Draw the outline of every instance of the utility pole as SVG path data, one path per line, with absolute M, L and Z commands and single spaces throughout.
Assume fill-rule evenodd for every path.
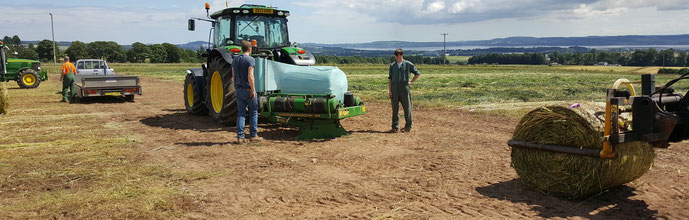
M 442 36 L 443 34 L 443 56 L 446 56 L 446 46 L 445 48 L 446 42 L 446 36 L 449 34 L 445 33 L 441 33 Z
M 49 13 L 51 18 L 51 31 L 52 35 L 53 47 L 54 63 L 56 64 L 56 45 L 54 35 L 53 17 L 53 14 L 51 13 Z

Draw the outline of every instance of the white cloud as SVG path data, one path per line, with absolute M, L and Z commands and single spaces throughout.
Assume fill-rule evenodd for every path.
M 405 24 L 431 24 L 444 23 L 449 24 L 474 22 L 498 19 L 531 18 L 539 18 L 557 14 L 562 18 L 571 19 L 601 16 L 614 16 L 630 9 L 650 7 L 660 10 L 682 10 L 689 9 L 689 3 L 681 0 L 662 0 L 658 1 L 638 0 L 571 0 L 567 1 L 555 0 L 523 0 L 519 1 L 505 0 L 373 0 L 344 0 L 336 2 L 327 2 L 320 0 L 305 0 L 296 4 L 302 6 L 324 11 L 343 10 L 353 11 L 352 15 L 362 15 L 371 17 L 380 22 L 385 22 Z
M 202 32 L 187 32 L 186 27 L 186 20 L 190 17 L 198 17 L 203 13 L 202 9 L 196 9 L 184 11 L 163 11 L 151 9 L 140 9 L 118 10 L 110 8 L 86 7 L 54 8 L 50 9 L 10 7 L 0 6 L 0 11 L 3 11 L 3 15 L 0 19 L 0 35 L 18 35 L 24 40 L 36 40 L 51 39 L 50 18 L 49 13 L 53 13 L 54 17 L 55 40 L 60 41 L 72 41 L 77 40 L 86 42 L 97 41 L 114 41 L 125 44 L 136 42 L 151 43 L 169 42 L 174 43 L 184 43 L 191 41 L 207 39 L 207 31 Z M 199 23 L 199 29 L 206 27 Z

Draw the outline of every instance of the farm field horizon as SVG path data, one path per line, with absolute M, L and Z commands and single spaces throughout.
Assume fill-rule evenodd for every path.
M 589 101 L 604 102 L 605 91 L 619 78 L 625 78 L 633 82 L 640 81 L 641 74 L 657 73 L 660 67 L 597 66 L 561 65 L 556 66 L 538 65 L 418 65 L 422 77 L 412 88 L 412 97 L 415 105 L 434 108 L 448 108 L 504 114 L 513 117 L 520 117 L 529 110 L 547 103 L 560 104 L 579 101 Z M 366 101 L 387 102 L 387 77 L 388 65 L 376 64 L 320 64 L 326 66 L 336 66 L 344 71 L 349 81 L 349 90 L 360 96 Z M 149 63 L 112 63 L 111 66 L 120 74 L 146 76 L 183 83 L 187 68 L 200 68 L 202 63 L 155 64 Z M 680 75 L 674 74 L 657 74 L 656 78 L 658 87 Z M 684 92 L 689 91 L 689 82 L 681 81 L 673 86 L 676 90 Z M 57 71 L 58 67 L 51 63 L 45 63 L 43 67 L 52 72 Z M 640 91 L 640 84 L 636 83 L 635 88 Z M 682 67 L 665 67 L 678 69 Z
M 243 145 L 233 144 L 235 128 L 217 125 L 207 116 L 190 116 L 184 111 L 183 82 L 185 70 L 202 64 L 111 64 L 117 73 L 140 76 L 143 93 L 133 103 L 106 98 L 71 104 L 59 103 L 58 65 L 43 63 L 51 78 L 36 89 L 19 89 L 15 83 L 8 83 L 11 106 L 8 114 L 0 117 L 0 218 L 185 218 L 352 218 L 397 219 L 477 217 L 502 218 L 621 218 L 632 215 L 641 218 L 687 218 L 686 209 L 687 192 L 689 143 L 674 143 L 669 149 L 657 149 L 658 158 L 649 172 L 635 182 L 580 200 L 562 200 L 532 191 L 522 186 L 510 164 L 510 148 L 506 145 L 521 115 L 536 107 L 547 104 L 567 104 L 580 101 L 603 101 L 604 92 L 618 77 L 638 81 L 641 75 L 657 67 L 637 68 L 620 67 L 600 69 L 581 66 L 419 65 L 422 76 L 412 88 L 415 120 L 415 132 L 388 134 L 391 112 L 387 95 L 387 65 L 336 65 L 347 74 L 350 90 L 362 97 L 370 111 L 365 115 L 341 121 L 349 136 L 325 140 L 297 141 L 298 130 L 265 123 L 259 124 L 259 134 L 265 141 Z M 678 75 L 657 75 L 657 81 L 660 86 Z M 684 93 L 689 85 L 680 83 L 674 89 Z

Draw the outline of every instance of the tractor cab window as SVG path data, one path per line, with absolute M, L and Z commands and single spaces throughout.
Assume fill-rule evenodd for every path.
M 215 31 L 216 32 L 214 42 L 216 47 L 230 45 L 232 44 L 231 36 L 230 31 L 231 33 L 231 21 L 230 17 L 224 17 L 219 19 L 218 18 L 218 22 L 216 22 Z
M 252 40 L 256 40 L 258 48 L 276 48 L 285 46 L 289 46 L 289 43 L 287 27 L 287 20 L 282 17 L 260 16 L 237 16 L 236 29 L 236 34 L 235 39 L 237 39 L 237 44 L 244 40 L 251 42 Z

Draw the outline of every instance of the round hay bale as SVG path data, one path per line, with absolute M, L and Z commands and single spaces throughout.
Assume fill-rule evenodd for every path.
M 0 82 L 0 115 L 3 114 L 7 114 L 9 109 L 9 98 L 8 91 L 6 83 L 2 82 Z
M 648 171 L 653 162 L 655 155 L 651 145 L 645 142 L 636 141 L 616 145 L 615 150 L 617 157 L 611 160 L 568 154 L 526 149 L 513 147 L 511 155 L 512 164 L 523 183 L 535 190 L 546 194 L 568 199 L 572 199 L 603 191 L 632 181 L 640 177 Z M 514 132 L 513 139 L 528 142 L 582 148 L 602 149 L 602 138 L 604 110 L 604 105 L 594 104 L 582 104 L 581 107 L 572 109 L 562 106 L 546 106 L 538 108 L 526 114 L 521 120 Z

